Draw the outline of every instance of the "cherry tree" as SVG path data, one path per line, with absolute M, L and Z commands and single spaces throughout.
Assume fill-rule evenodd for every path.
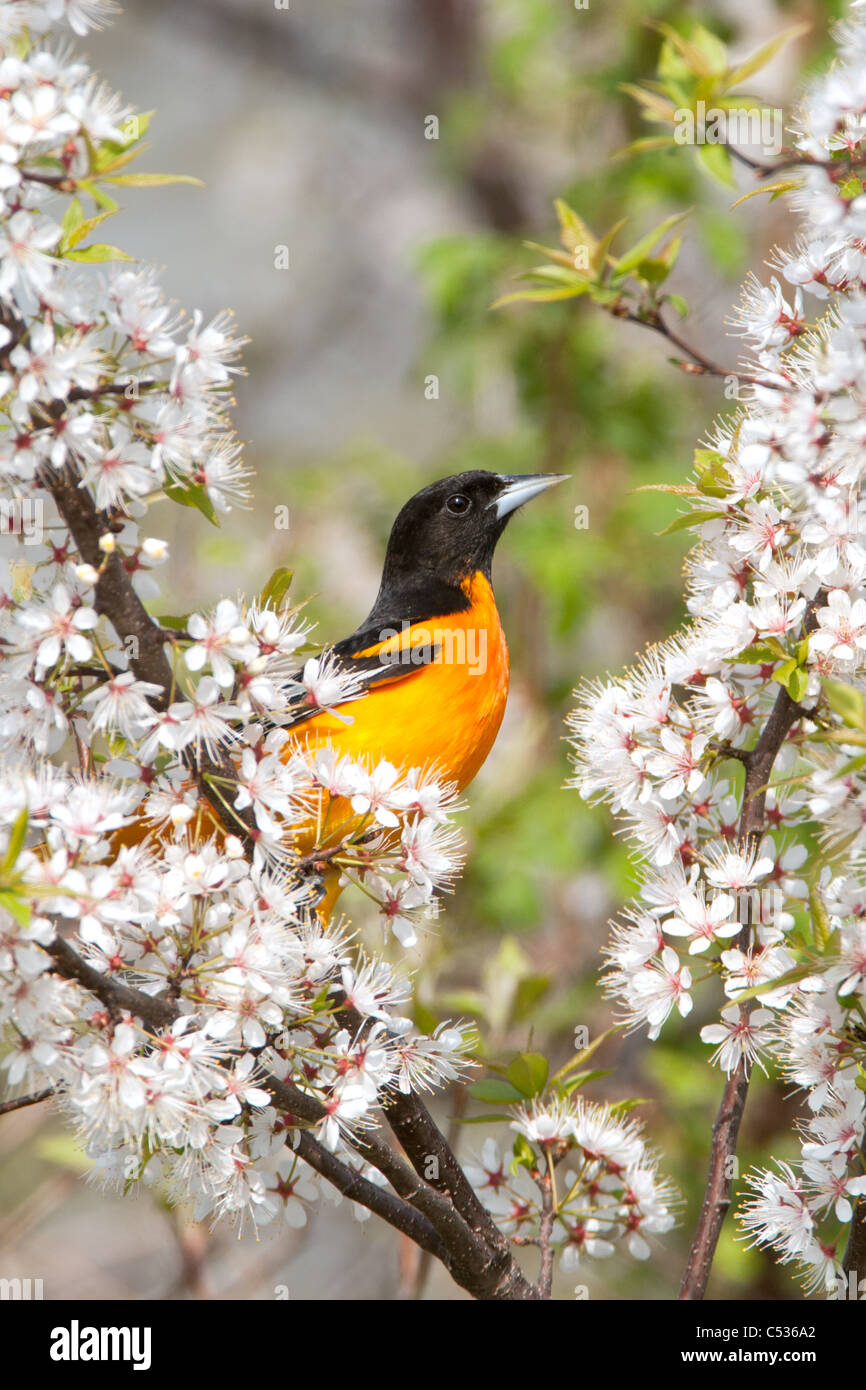
M 725 1075 L 705 1194 L 680 1297 L 703 1297 L 731 1192 L 738 1134 L 754 1066 L 773 1071 L 805 1093 L 807 1118 L 796 1126 L 801 1158 L 747 1173 L 737 1214 L 743 1236 L 796 1267 L 808 1292 L 833 1294 L 866 1274 L 866 1179 L 864 1175 L 866 946 L 866 755 L 866 500 L 863 495 L 866 431 L 866 194 L 860 175 L 866 159 L 866 16 L 857 4 L 837 33 L 838 55 L 829 73 L 813 83 L 799 107 L 790 143 L 768 161 L 740 150 L 732 124 L 721 143 L 696 144 L 695 154 L 726 181 L 734 162 L 750 169 L 758 192 L 787 197 L 798 224 L 791 247 L 775 252 L 766 276 L 749 275 L 732 323 L 747 353 L 735 371 L 690 348 L 674 325 L 688 306 L 666 286 L 680 246 L 671 219 L 622 256 L 612 254 L 612 238 L 594 238 L 572 209 L 560 206 L 564 248 L 531 275 L 542 286 L 528 297 L 588 296 L 606 311 L 663 335 L 687 371 L 720 376 L 736 404 L 697 449 L 691 479 L 668 488 L 688 506 L 672 525 L 696 532 L 687 563 L 687 624 L 620 677 L 583 686 L 570 722 L 575 755 L 574 784 L 586 799 L 608 801 L 630 841 L 641 885 L 634 901 L 614 925 L 606 954 L 606 986 L 624 1024 L 657 1039 L 671 1015 L 689 1016 L 698 992 L 718 1000 L 719 1020 L 700 1029 L 710 1063 Z M 688 38 L 664 26 L 663 81 L 635 90 L 647 116 L 662 130 L 636 146 L 681 144 L 683 101 L 736 111 L 743 103 L 729 93 L 777 49 L 782 38 L 744 64 L 731 64 L 718 40 L 699 27 Z
M 653 1240 L 672 1226 L 674 1195 L 628 1106 L 589 1103 L 579 1093 L 594 1040 L 551 1077 L 546 1058 L 523 1053 L 497 1081 L 507 1140 L 462 1166 L 421 1099 L 476 1065 L 477 1032 L 459 1020 L 420 1030 L 412 1020 L 413 946 L 462 866 L 454 790 L 433 769 L 366 764 L 287 748 L 286 716 L 294 705 L 346 706 L 358 692 L 328 653 L 308 654 L 309 631 L 281 570 L 249 601 L 216 596 L 213 607 L 169 625 L 147 611 L 168 545 L 151 531 L 151 510 L 181 504 L 211 522 L 246 499 L 250 474 L 230 425 L 231 390 L 242 344 L 228 315 L 187 314 L 164 298 L 156 273 L 101 237 L 121 195 L 177 179 L 131 170 L 149 121 L 104 85 L 66 40 L 108 20 L 114 6 L 99 0 L 0 3 L 0 468 L 10 549 L 0 577 L 0 1062 L 11 1092 L 2 1112 L 50 1099 L 80 1138 L 100 1180 L 126 1193 L 145 1185 L 204 1220 L 231 1220 L 263 1232 L 302 1224 L 325 1189 L 344 1195 L 361 1217 L 373 1213 L 443 1263 L 458 1284 L 478 1299 L 548 1298 L 557 1257 L 567 1270 L 621 1247 L 628 1258 L 647 1259 Z M 365 949 L 349 925 L 319 912 L 324 866 L 359 884 L 377 904 L 402 963 Z M 336 797 L 353 806 L 352 820 L 334 824 L 325 811 Z M 292 831 L 313 824 L 314 844 L 301 854 Z M 527 1245 L 537 1252 L 530 1274 L 515 1257 Z

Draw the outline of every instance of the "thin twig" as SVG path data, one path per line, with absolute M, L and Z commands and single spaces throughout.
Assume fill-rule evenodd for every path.
M 138 679 L 159 686 L 161 693 L 150 702 L 160 712 L 168 707 L 172 685 L 172 673 L 164 648 L 166 637 L 144 608 L 116 551 L 106 556 L 99 547 L 100 538 L 111 528 L 106 514 L 99 512 L 92 498 L 73 471 L 67 467 L 59 471 L 45 470 L 40 480 L 51 493 L 84 561 L 101 572 L 95 590 L 95 609 L 110 619 L 120 640 L 130 652 L 130 667 Z M 186 762 L 220 822 L 225 825 L 225 806 L 208 779 L 215 774 L 236 783 L 237 772 L 229 756 L 222 752 L 213 757 L 201 749 L 197 755 L 190 754 Z M 254 818 L 249 811 L 235 813 L 237 822 L 228 828 L 240 837 L 251 854 L 259 833 Z
M 551 1295 L 553 1274 L 553 1259 L 554 1253 L 551 1239 L 555 1217 L 553 1194 L 553 1169 L 550 1160 L 548 1170 L 539 1176 L 539 1182 L 542 1198 L 542 1207 L 538 1241 L 541 1253 L 541 1267 L 538 1287 L 542 1298 L 549 1299 Z
M 818 160 L 802 153 L 785 153 L 786 157 L 772 162 L 758 160 L 747 155 L 730 144 L 726 144 L 726 148 L 733 158 L 756 173 L 760 179 L 777 173 L 799 168 L 815 168 L 822 169 L 832 174 L 848 174 L 852 169 L 866 165 L 866 156 L 846 156 L 837 160 Z
M 646 313 L 641 313 L 625 307 L 619 309 L 615 307 L 610 312 L 616 317 L 649 329 L 658 333 L 689 358 L 689 363 L 683 364 L 690 372 L 702 375 L 710 375 L 724 379 L 733 378 L 739 382 L 781 390 L 783 386 L 760 377 L 724 366 L 714 361 L 686 342 L 670 328 L 657 310 Z
M 730 1205 L 739 1131 L 748 1093 L 749 1069 L 743 1057 L 726 1080 L 716 1121 L 713 1126 L 710 1163 L 702 1207 L 679 1293 L 680 1300 L 699 1300 L 705 1296 L 720 1231 Z M 803 715 L 801 707 L 781 688 L 757 744 L 748 754 L 739 833 L 740 844 L 745 853 L 758 843 L 765 828 L 765 804 L 769 780 L 775 760 L 793 726 Z M 817 627 L 816 609 L 824 601 L 825 591 L 821 590 L 808 608 L 803 629 L 808 634 Z M 748 949 L 752 937 L 751 904 L 749 900 L 748 918 L 734 944 L 744 951 Z M 753 1005 L 748 1001 L 740 1005 L 740 1020 L 747 1021 Z
M 856 1203 L 848 1241 L 843 1261 L 843 1269 L 847 1275 L 854 1274 L 858 1299 L 860 1295 L 860 1284 L 866 1277 L 866 1199 L 862 1198 Z M 861 1144 L 860 1149 L 861 1161 L 866 1161 L 866 1151 Z
M 39 1104 L 50 1098 L 54 1093 L 54 1088 L 47 1088 L 41 1091 L 0 1103 L 0 1116 Z
M 397 1195 L 371 1183 L 335 1157 L 305 1128 L 319 1124 L 328 1114 L 323 1104 L 315 1097 L 268 1073 L 261 1083 L 270 1092 L 277 1107 L 299 1131 L 298 1150 L 303 1159 L 342 1190 L 441 1260 L 456 1281 L 476 1298 L 487 1300 L 538 1298 L 538 1291 L 524 1278 L 499 1230 L 492 1224 L 492 1243 L 460 1213 L 450 1193 L 425 1180 L 417 1151 L 410 1155 L 415 1171 L 374 1132 L 347 1132 L 346 1139 L 364 1160 L 384 1175 Z M 125 1013 L 138 1017 L 155 1028 L 168 1027 L 181 1014 L 178 1005 L 164 998 L 149 996 L 90 966 L 68 942 L 58 937 L 47 948 L 59 973 L 90 990 L 117 1020 Z M 450 1182 L 460 1193 L 463 1207 L 472 1208 L 465 1191 L 481 1206 L 446 1143 L 417 1097 L 400 1097 L 407 1102 L 416 1141 L 426 1144 L 428 1158 L 433 1148 L 448 1172 Z M 384 1098 L 383 1105 L 387 1114 L 390 1099 Z

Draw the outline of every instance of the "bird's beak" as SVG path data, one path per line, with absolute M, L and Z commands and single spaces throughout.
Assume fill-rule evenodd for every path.
M 537 475 L 498 475 L 504 485 L 502 491 L 489 505 L 496 508 L 497 519 L 502 519 L 550 487 L 570 477 L 570 475 L 539 474 Z

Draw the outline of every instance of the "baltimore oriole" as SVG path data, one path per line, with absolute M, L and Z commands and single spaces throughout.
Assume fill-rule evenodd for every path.
M 284 760 L 330 746 L 338 756 L 364 761 L 372 768 L 383 759 L 399 768 L 437 769 L 437 775 L 462 790 L 472 781 L 492 748 L 504 715 L 509 683 L 509 655 L 492 590 L 491 568 L 495 547 L 510 517 L 519 507 L 568 475 L 506 475 L 473 469 L 435 482 L 415 494 L 400 511 L 390 533 L 379 591 L 370 613 L 354 633 L 329 648 L 330 670 L 352 695 L 337 698 L 326 708 L 310 699 L 301 681 L 288 682 L 285 711 L 274 721 L 289 734 L 280 753 Z M 334 796 L 328 810 L 329 831 L 353 821 L 350 803 Z M 326 915 L 338 894 L 338 871 L 326 869 L 321 914 Z M 305 853 L 316 844 L 315 825 L 293 827 L 297 847 Z M 117 845 L 135 843 L 142 837 L 142 826 L 133 824 L 117 832 Z M 201 823 L 206 834 L 227 832 L 210 808 Z
M 491 566 L 495 547 L 510 517 L 521 506 L 568 475 L 504 475 L 473 469 L 435 482 L 415 494 L 400 511 L 390 533 L 379 592 L 369 614 L 355 632 L 332 646 L 335 668 L 363 691 L 332 713 L 304 702 L 290 707 L 281 724 L 291 732 L 282 756 L 330 745 L 336 753 L 375 764 L 382 758 L 398 767 L 435 767 L 461 791 L 472 781 L 491 750 L 504 715 L 509 683 L 509 655 L 492 588 Z M 319 909 L 327 911 L 337 894 L 335 873 L 326 877 L 326 899 Z M 330 816 L 331 825 L 349 815 L 347 805 Z M 308 848 L 308 836 L 301 836 L 302 847 Z

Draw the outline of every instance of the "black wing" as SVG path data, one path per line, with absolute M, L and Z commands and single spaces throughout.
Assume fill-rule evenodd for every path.
M 435 660 L 440 647 L 429 644 L 387 653 L 368 650 L 388 639 L 382 632 L 398 634 L 402 630 L 399 624 L 390 625 L 377 623 L 373 626 L 365 625 L 321 654 L 326 657 L 330 652 L 334 659 L 334 672 L 350 678 L 355 694 L 335 707 L 348 706 L 370 690 L 410 678 L 422 668 Z M 270 727 L 293 728 L 318 715 L 322 709 L 308 703 L 306 691 L 300 684 L 302 674 L 301 669 L 281 688 L 286 700 L 284 713 L 267 721 Z

